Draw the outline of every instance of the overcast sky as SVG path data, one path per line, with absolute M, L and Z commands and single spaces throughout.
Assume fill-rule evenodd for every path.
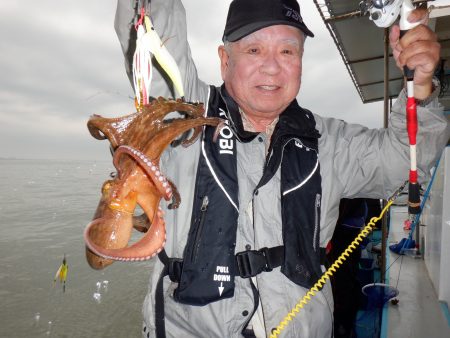
M 55 0 L 0 1 L 0 145 L 0 157 L 59 159 L 110 159 L 106 141 L 98 141 L 91 137 L 86 127 L 89 116 L 94 113 L 109 117 L 125 115 L 133 111 L 132 91 L 125 73 L 120 46 L 113 27 L 116 4 L 116 0 L 79 0 L 75 1 Z M 382 126 L 382 104 L 362 104 L 333 42 L 312 1 L 305 0 L 301 2 L 303 18 L 316 37 L 312 39 L 308 38 L 305 47 L 303 79 L 298 100 L 302 106 L 324 116 L 333 116 L 350 122 L 378 128 Z M 189 39 L 200 77 L 207 82 L 221 85 L 217 48 L 220 43 L 227 11 L 230 0 L 183 0 L 187 12 Z

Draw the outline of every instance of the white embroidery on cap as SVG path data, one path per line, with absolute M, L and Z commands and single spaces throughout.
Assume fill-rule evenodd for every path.
M 283 5 L 286 10 L 285 15 L 287 17 L 289 17 L 296 21 L 297 21 L 301 23 L 303 22 L 302 18 L 300 14 L 300 13 L 293 9 L 285 5 Z

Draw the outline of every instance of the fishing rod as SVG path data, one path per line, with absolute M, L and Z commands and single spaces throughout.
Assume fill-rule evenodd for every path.
M 404 72 L 407 82 L 407 106 L 406 110 L 407 118 L 407 129 L 410 146 L 410 167 L 408 193 L 408 212 L 413 215 L 419 214 L 421 210 L 420 203 L 420 184 L 418 183 L 417 164 L 416 139 L 418 129 L 416 101 L 414 95 L 414 70 L 409 69 L 405 64 L 404 68 Z M 414 8 L 414 7 L 410 0 L 404 0 L 401 10 L 400 25 L 400 36 L 402 37 L 410 29 L 420 24 L 418 22 L 414 23 L 410 23 L 407 18 L 409 14 Z
M 415 215 L 419 214 L 421 210 L 420 203 L 420 185 L 418 181 L 417 164 L 416 138 L 418 129 L 416 101 L 414 95 L 414 70 L 410 69 L 405 65 L 403 70 L 406 81 L 407 104 L 406 107 L 407 129 L 409 141 L 410 153 L 410 163 L 408 193 L 408 214 Z M 407 31 L 419 25 L 420 22 L 409 23 L 408 16 L 415 8 L 411 0 L 364 0 L 360 2 L 360 8 L 369 14 L 369 18 L 379 27 L 387 28 L 393 24 L 400 14 L 400 38 L 404 36 Z

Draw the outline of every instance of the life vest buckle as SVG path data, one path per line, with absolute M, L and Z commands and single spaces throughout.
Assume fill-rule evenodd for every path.
M 235 255 L 237 264 L 238 275 L 243 278 L 248 278 L 253 277 L 264 271 L 269 272 L 273 269 L 268 258 L 269 248 L 265 247 L 259 250 L 248 250 L 240 252 Z

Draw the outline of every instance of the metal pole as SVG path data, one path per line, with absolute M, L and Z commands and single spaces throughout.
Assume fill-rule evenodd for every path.
M 415 232 L 416 247 L 417 249 L 415 256 L 416 254 L 416 257 L 420 257 L 422 254 L 422 246 L 420 242 L 421 241 L 420 232 L 420 227 L 421 223 L 420 220 L 420 216 L 416 225 Z M 437 169 L 436 167 L 435 171 Z
M 357 11 L 350 12 L 343 14 L 339 15 L 330 17 L 330 18 L 325 19 L 325 22 L 331 22 L 336 21 L 343 20 L 356 17 L 361 17 L 365 15 L 359 10 Z
M 388 128 L 389 106 L 389 29 L 385 27 L 384 32 L 384 120 L 383 122 L 384 128 Z M 388 217 L 386 213 L 382 220 L 382 230 L 381 265 L 380 269 L 381 277 L 380 279 L 383 284 L 385 282 L 386 268 L 386 251 L 388 232 Z M 383 207 L 385 207 L 387 202 L 383 199 Z

